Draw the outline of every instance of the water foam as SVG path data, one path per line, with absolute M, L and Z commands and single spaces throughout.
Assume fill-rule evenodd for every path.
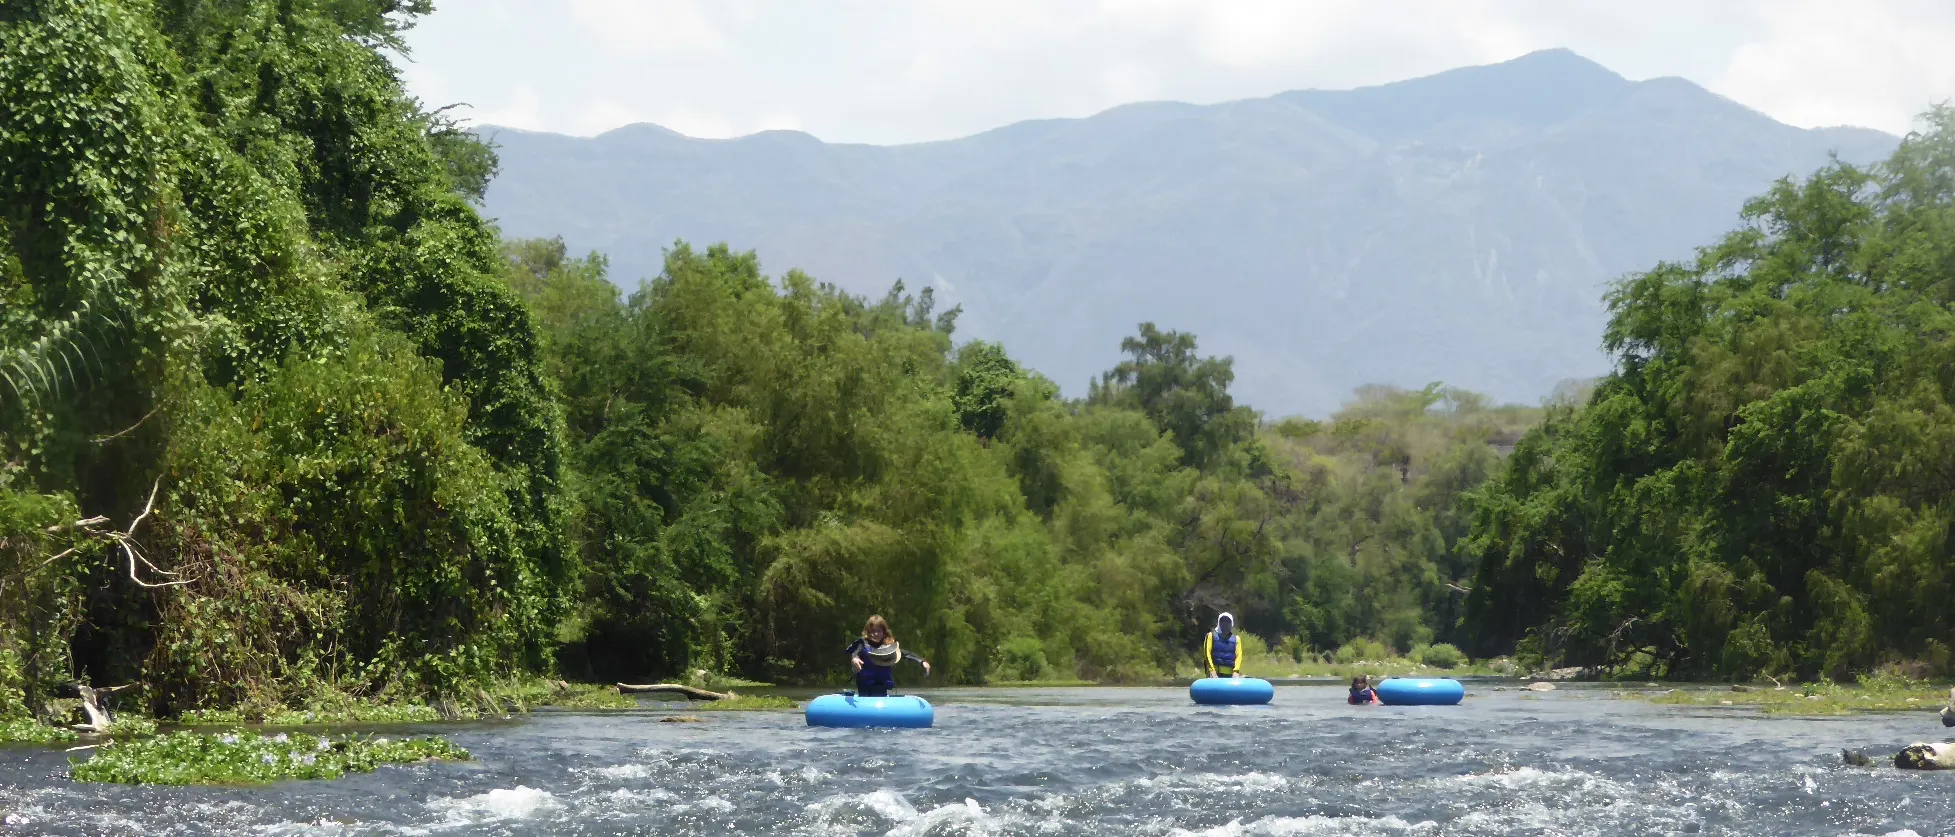
M 476 824 L 496 821 L 529 819 L 541 813 L 564 809 L 564 804 L 548 791 L 518 785 L 509 789 L 496 789 L 468 797 L 442 797 L 428 801 L 427 807 L 463 824 Z
M 1394 816 L 1378 818 L 1352 817 L 1332 817 L 1314 815 L 1302 817 L 1264 817 L 1245 824 L 1240 819 L 1200 831 L 1177 829 L 1170 832 L 1171 837 L 1326 837 L 1356 833 L 1369 834 L 1434 835 L 1441 833 L 1438 824 L 1430 821 L 1412 823 Z

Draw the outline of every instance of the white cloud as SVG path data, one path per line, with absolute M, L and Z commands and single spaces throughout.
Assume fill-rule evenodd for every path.
M 665 112 L 662 118 L 655 120 L 659 125 L 690 137 L 712 139 L 736 137 L 742 133 L 736 130 L 732 121 L 722 114 L 702 111 L 682 106 Z
M 584 110 L 577 126 L 569 132 L 582 136 L 594 136 L 630 124 L 645 121 L 633 108 L 605 99 L 599 99 L 590 103 Z
M 1633 4 L 1527 0 L 934 0 L 928 2 L 707 0 L 449 0 L 410 35 L 418 65 L 406 74 L 409 86 L 432 102 L 471 101 L 481 121 L 588 134 L 636 120 L 651 120 L 691 135 L 722 136 L 791 125 L 832 141 L 891 143 L 960 136 L 1025 119 L 1083 115 L 1145 98 L 1211 102 L 1310 87 L 1339 88 L 1380 83 L 1565 46 L 1634 78 L 1677 74 L 1795 125 L 1856 123 L 1898 132 L 1926 105 L 1955 93 L 1955 4 L 1945 0 L 1649 0 Z
M 800 120 L 792 115 L 782 114 L 775 114 L 761 118 L 756 125 L 756 130 L 763 131 L 775 130 L 796 131 L 803 130 Z
M 712 12 L 720 4 L 712 0 L 567 0 L 572 14 L 595 37 L 613 46 L 644 50 L 675 51 L 721 51 L 733 46 L 726 21 Z
M 515 87 L 506 94 L 495 98 L 496 105 L 485 108 L 476 103 L 471 117 L 476 123 L 497 125 L 528 130 L 564 130 L 565 126 L 543 118 L 543 97 L 534 85 L 522 84 Z
M 1836 4 L 1806 0 L 1784 0 L 1760 36 L 1735 48 L 1723 76 L 1712 85 L 1722 92 L 1791 123 L 1809 127 L 1846 124 L 1869 125 L 1897 132 L 1905 130 L 1909 119 L 1930 104 L 1955 94 L 1955 10 L 1948 3 L 1902 2 L 1869 5 L 1849 12 Z

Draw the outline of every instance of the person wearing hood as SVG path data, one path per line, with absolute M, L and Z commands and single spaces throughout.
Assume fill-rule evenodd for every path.
M 1242 677 L 1242 655 L 1238 636 L 1235 631 L 1234 619 L 1230 613 L 1224 612 L 1218 616 L 1216 628 L 1206 635 L 1203 646 L 1205 664 L 1208 677 Z
M 917 654 L 902 649 L 882 616 L 873 614 L 867 622 L 860 637 L 850 644 L 848 648 L 856 683 L 856 694 L 865 697 L 886 697 L 895 687 L 893 669 L 896 664 L 905 659 L 921 664 L 927 677 L 930 671 L 930 663 Z

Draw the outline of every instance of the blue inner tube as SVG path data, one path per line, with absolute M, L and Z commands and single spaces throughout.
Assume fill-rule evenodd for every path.
M 1256 678 L 1205 678 L 1194 681 L 1190 687 L 1190 696 L 1195 703 L 1206 705 L 1252 705 L 1269 703 L 1273 697 L 1273 687 L 1268 681 Z
M 813 727 L 865 728 L 870 727 L 911 728 L 927 728 L 933 725 L 934 711 L 930 703 L 920 697 L 909 695 L 871 697 L 831 694 L 818 697 L 808 703 L 804 711 L 807 725 Z
M 1457 680 L 1442 678 L 1390 678 L 1378 684 L 1375 689 L 1380 702 L 1387 705 L 1456 705 L 1464 698 L 1464 688 Z

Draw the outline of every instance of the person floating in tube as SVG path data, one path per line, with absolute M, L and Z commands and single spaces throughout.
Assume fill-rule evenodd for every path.
M 895 686 L 892 669 L 898 662 L 907 659 L 921 664 L 927 677 L 930 672 L 930 663 L 915 653 L 902 650 L 882 615 L 872 615 L 868 620 L 860 637 L 850 644 L 848 650 L 855 675 L 856 693 L 864 697 L 886 697 Z
M 1352 705 L 1376 705 L 1381 703 L 1375 689 L 1370 686 L 1367 675 L 1360 674 L 1355 676 L 1351 682 L 1348 703 Z
M 1242 677 L 1242 651 L 1232 615 L 1226 611 L 1218 616 L 1216 628 L 1206 635 L 1203 646 L 1205 667 L 1208 677 Z

